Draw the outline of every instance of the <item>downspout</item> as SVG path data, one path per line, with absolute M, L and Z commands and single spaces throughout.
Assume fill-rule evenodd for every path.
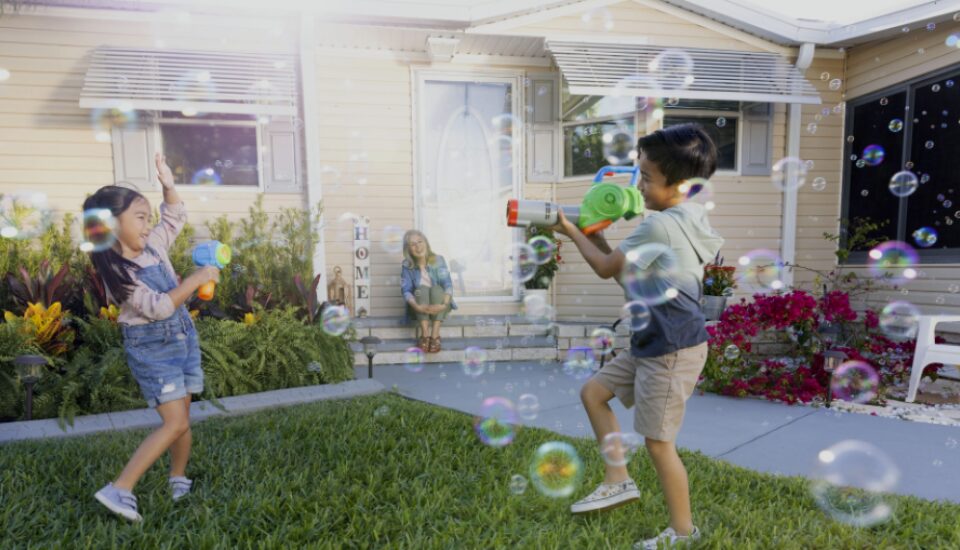
M 300 68 L 301 102 L 303 114 L 303 147 L 305 159 L 306 176 L 305 181 L 307 207 L 312 216 L 313 209 L 322 201 L 318 100 L 316 88 L 315 29 L 314 15 L 303 13 L 300 18 L 299 51 Z M 325 253 L 324 223 L 325 215 L 321 214 L 316 231 L 318 235 L 312 254 L 313 276 L 322 276 L 318 285 L 318 302 L 326 301 L 326 287 L 327 283 Z
M 798 204 L 798 190 L 796 185 L 788 185 L 784 192 L 782 216 L 781 257 L 784 262 L 789 264 L 796 263 L 796 247 Z M 787 146 L 786 157 L 799 158 L 800 151 L 802 104 L 792 102 L 788 107 Z M 814 56 L 814 43 L 804 43 L 800 48 L 795 66 L 803 75 L 809 67 Z M 794 284 L 794 273 L 792 269 L 785 269 L 782 275 L 782 283 L 786 289 Z M 788 179 L 792 179 L 796 175 L 788 174 Z

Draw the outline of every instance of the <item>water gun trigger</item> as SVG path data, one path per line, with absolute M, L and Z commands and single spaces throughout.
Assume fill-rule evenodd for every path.
M 602 231 L 613 224 L 613 220 L 605 219 L 600 221 L 583 228 L 583 233 L 588 236 Z

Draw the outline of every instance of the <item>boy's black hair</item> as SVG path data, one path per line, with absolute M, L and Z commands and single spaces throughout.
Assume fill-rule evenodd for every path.
M 710 178 L 716 170 L 718 152 L 713 141 L 699 124 L 688 123 L 663 128 L 638 139 L 637 152 L 643 152 L 649 160 L 655 163 L 666 177 L 666 185 L 674 185 L 691 178 Z
M 131 292 L 131 288 L 135 283 L 130 274 L 130 269 L 139 269 L 138 265 L 123 256 L 112 247 L 101 251 L 94 251 L 90 253 L 91 260 L 97 273 L 101 278 L 113 297 L 121 304 L 128 299 Z M 102 187 L 84 201 L 83 206 L 84 212 L 93 209 L 109 209 L 114 219 L 118 218 L 122 212 L 126 211 L 135 200 L 139 198 L 146 200 L 142 194 L 129 188 L 113 185 Z

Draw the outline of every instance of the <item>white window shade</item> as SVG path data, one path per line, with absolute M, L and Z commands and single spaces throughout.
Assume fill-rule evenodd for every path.
M 570 95 L 604 95 L 693 99 L 731 100 L 754 102 L 820 104 L 821 100 L 813 85 L 804 78 L 800 71 L 781 56 L 771 53 L 686 48 L 672 49 L 651 46 L 614 43 L 597 43 L 551 40 L 546 43 L 569 85 Z M 671 66 L 664 70 L 656 65 L 665 58 Z
M 295 116 L 297 109 L 297 87 L 296 58 L 291 55 L 225 52 L 205 52 L 181 50 L 161 50 L 99 47 L 92 54 L 80 97 L 79 107 L 133 110 L 181 111 L 190 110 L 200 113 L 221 113 Z

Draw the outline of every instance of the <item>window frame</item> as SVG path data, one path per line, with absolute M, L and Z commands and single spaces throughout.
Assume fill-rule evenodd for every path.
M 884 97 L 899 93 L 905 93 L 905 104 L 907 108 L 904 118 L 902 158 L 909 162 L 912 147 L 914 124 L 913 120 L 915 93 L 916 88 L 930 85 L 951 75 L 960 74 L 960 64 L 955 64 L 849 100 L 844 111 L 843 141 L 844 145 L 841 169 L 841 219 L 848 219 L 851 202 L 850 191 L 850 181 L 852 174 L 849 161 L 850 155 L 855 153 L 854 144 L 846 140 L 853 130 L 853 118 L 856 108 L 879 100 Z M 960 263 L 960 247 L 949 249 L 927 249 L 911 245 L 906 233 L 908 197 L 899 199 L 895 239 L 910 244 L 918 254 L 920 264 L 949 264 Z M 862 266 L 868 264 L 868 251 L 852 251 L 844 265 Z M 840 245 L 845 247 L 847 242 L 847 234 L 840 234 Z
M 164 155 L 164 144 L 161 124 L 189 126 L 219 126 L 254 127 L 256 134 L 257 166 L 257 176 L 258 184 L 254 186 L 233 186 L 229 185 L 211 186 L 184 184 L 177 184 L 177 191 L 190 190 L 186 192 L 201 192 L 208 193 L 214 190 L 218 192 L 248 192 L 261 193 L 265 192 L 263 149 L 263 130 L 261 122 L 257 119 L 247 121 L 243 120 L 194 119 L 189 117 L 183 118 L 165 118 L 158 112 L 154 112 L 151 118 L 152 130 L 154 134 L 157 151 Z
M 580 126 L 605 123 L 614 123 L 617 121 L 629 118 L 633 118 L 634 130 L 634 140 L 637 139 L 636 135 L 639 117 L 638 112 L 635 108 L 633 112 L 628 112 L 602 117 L 594 117 L 576 121 L 565 122 L 561 119 L 560 130 L 560 170 L 562 174 L 560 178 L 560 182 L 572 182 L 589 180 L 592 181 L 596 174 L 586 174 L 565 176 L 566 163 L 566 147 L 563 142 L 566 128 L 576 126 Z
M 717 117 L 723 117 L 728 120 L 732 118 L 737 121 L 737 128 L 735 142 L 736 149 L 735 158 L 735 165 L 733 169 L 717 169 L 714 175 L 727 176 L 740 176 L 742 163 L 741 155 L 743 150 L 743 115 L 741 110 L 733 111 L 684 109 L 675 111 L 678 116 L 688 116 L 694 118 L 713 118 L 715 123 Z M 660 128 L 665 128 L 665 121 L 669 116 L 670 111 L 664 108 L 664 116 L 660 120 Z

